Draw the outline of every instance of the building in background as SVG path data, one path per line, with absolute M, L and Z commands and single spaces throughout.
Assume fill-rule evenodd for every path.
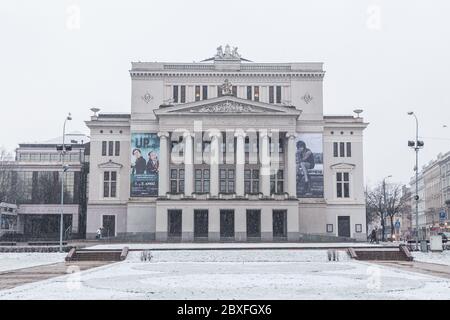
M 449 210 L 447 203 L 450 199 L 450 152 L 443 154 L 439 154 L 437 158 L 423 167 L 419 177 L 419 226 L 425 237 L 450 229 Z M 411 211 L 413 228 L 415 228 L 415 201 L 413 200 L 411 204 L 412 209 Z M 410 184 L 413 198 L 415 194 L 415 178 L 413 177 Z
M 57 151 L 56 146 L 62 144 L 62 136 L 48 141 L 33 143 L 21 143 L 16 150 L 15 161 L 9 161 L 2 165 L 2 179 L 8 179 L 7 183 L 3 184 L 3 188 L 9 187 L 3 194 L 3 201 L 13 202 L 17 207 L 17 224 L 16 231 L 23 239 L 59 239 L 61 206 L 61 178 L 62 172 L 61 151 Z M 79 133 L 68 133 L 64 144 L 72 146 L 72 150 L 67 152 L 64 157 L 64 163 L 70 166 L 65 174 L 64 189 L 64 237 L 84 237 L 86 214 L 86 204 L 89 145 L 89 139 L 86 135 Z
M 328 239 L 338 236 L 366 240 L 366 225 L 363 177 L 363 131 L 367 125 L 359 115 L 327 116 L 323 114 L 323 79 L 325 74 L 321 63 L 253 63 L 241 57 L 236 49 L 218 47 L 216 56 L 199 63 L 133 62 L 130 72 L 132 86 L 131 113 L 123 114 L 95 113 L 86 123 L 90 130 L 91 144 L 87 237 L 94 238 L 98 228 L 103 226 L 106 236 L 153 240 L 210 241 L 229 240 L 234 241 Z

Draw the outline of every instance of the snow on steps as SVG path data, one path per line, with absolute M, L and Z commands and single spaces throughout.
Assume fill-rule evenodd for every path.
M 413 258 L 407 247 L 404 245 L 400 245 L 398 249 L 392 248 L 384 248 L 362 249 L 348 248 L 348 252 L 351 258 L 357 260 L 365 260 L 400 261 L 412 261 Z
M 78 249 L 73 248 L 65 258 L 66 261 L 122 261 L 126 259 L 129 250 L 127 246 L 122 249 L 106 249 L 102 250 L 82 249 L 76 250 Z

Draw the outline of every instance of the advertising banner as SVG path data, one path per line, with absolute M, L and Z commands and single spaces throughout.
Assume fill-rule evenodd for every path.
M 133 133 L 131 139 L 131 175 L 130 180 L 131 188 L 130 193 L 131 197 L 151 197 L 158 196 L 159 165 L 160 147 L 160 143 L 159 138 L 156 133 Z
M 297 198 L 322 198 L 324 194 L 323 165 L 323 139 L 321 133 L 305 133 L 299 135 L 296 140 L 296 167 L 297 173 L 296 182 Z

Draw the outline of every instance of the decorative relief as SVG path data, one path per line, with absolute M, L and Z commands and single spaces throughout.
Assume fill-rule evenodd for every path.
M 307 93 L 301 98 L 306 102 L 304 103 L 309 104 L 313 99 L 313 97 L 308 93 Z
M 153 101 L 153 97 L 147 90 L 146 94 L 141 97 L 144 102 L 148 104 L 152 99 Z
M 257 110 L 250 106 L 238 103 L 231 101 L 226 101 L 224 102 L 212 105 L 205 106 L 199 109 L 195 110 L 191 110 L 191 112 L 208 113 L 253 113 L 262 112 L 259 110 Z

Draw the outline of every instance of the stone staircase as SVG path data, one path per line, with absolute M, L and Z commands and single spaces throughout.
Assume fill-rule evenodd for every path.
M 71 249 L 69 253 L 66 257 L 65 260 L 69 262 L 76 261 L 112 261 L 110 262 L 118 261 L 122 261 L 126 259 L 129 250 L 128 247 L 124 247 L 124 248 L 120 250 L 110 249 L 99 250 L 91 249 L 74 249 L 76 248 Z
M 377 247 L 372 249 L 366 248 L 362 249 L 354 248 L 349 248 L 348 253 L 350 257 L 356 260 L 373 261 L 412 261 L 413 258 L 408 249 L 405 245 L 400 245 L 399 248 L 381 248 Z

